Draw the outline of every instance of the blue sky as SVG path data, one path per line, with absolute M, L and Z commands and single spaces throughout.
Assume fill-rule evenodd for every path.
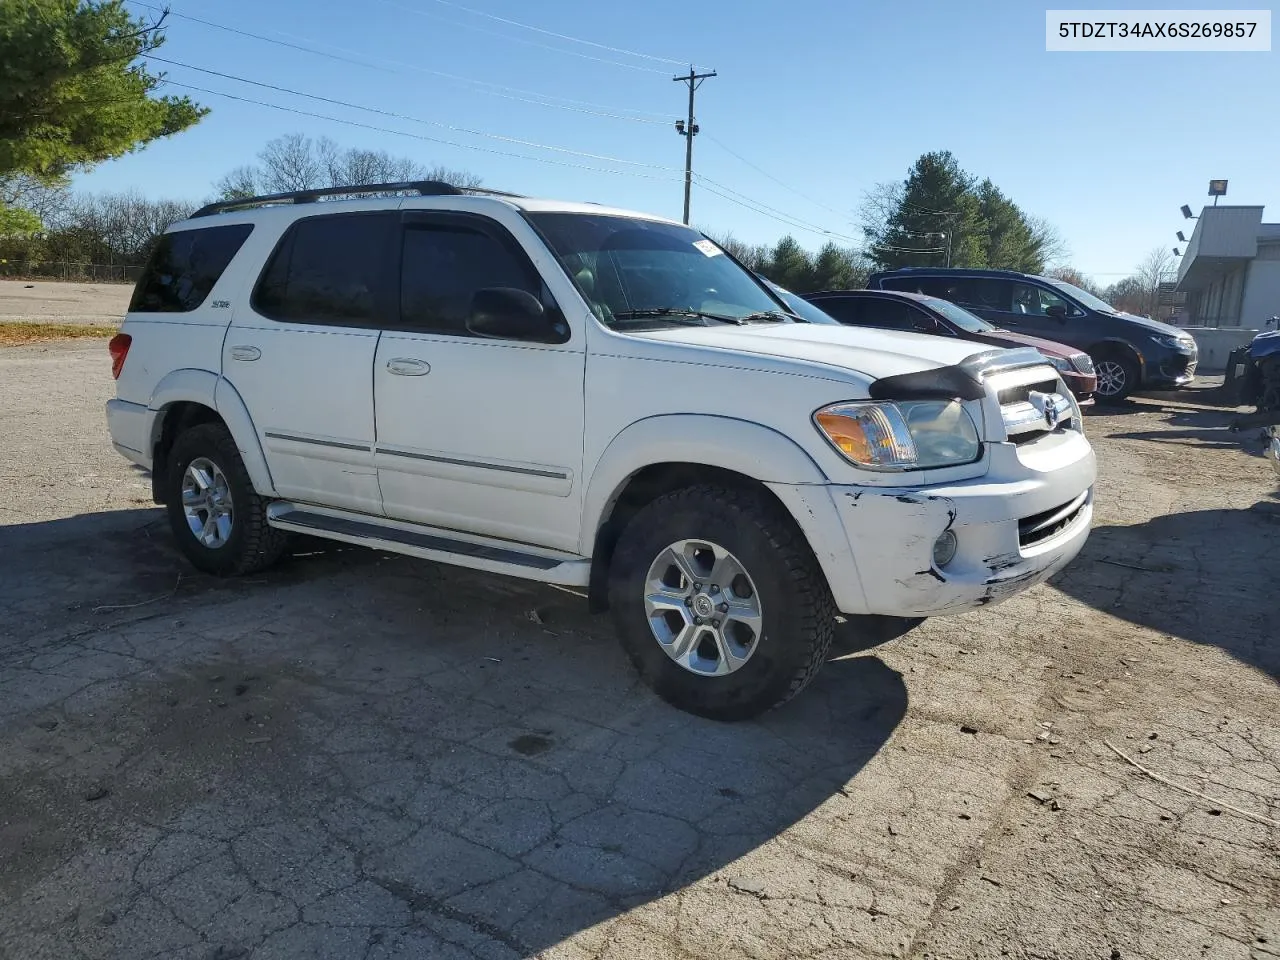
M 680 217 L 684 142 L 670 123 L 685 112 L 685 87 L 670 80 L 678 63 L 613 53 L 608 46 L 719 71 L 699 89 L 695 171 L 757 206 L 756 211 L 694 186 L 693 223 L 761 243 L 790 232 L 805 246 L 818 247 L 825 236 L 773 219 L 761 206 L 835 235 L 860 237 L 857 212 L 865 192 L 879 182 L 901 179 L 920 152 L 949 148 L 968 171 L 991 179 L 1026 210 L 1056 224 L 1070 246 L 1069 262 L 1105 283 L 1120 278 L 1155 245 L 1174 245 L 1183 202 L 1198 210 L 1213 176 L 1230 179 L 1228 202 L 1268 205 L 1268 219 L 1280 219 L 1280 123 L 1275 123 L 1280 67 L 1272 53 L 1046 53 L 1045 5 L 1016 0 L 977 3 L 736 0 L 605 2 L 598 0 L 359 0 L 219 0 L 215 3 L 174 0 L 172 11 L 361 61 L 365 66 L 268 43 L 174 16 L 161 57 L 446 126 L 438 126 L 318 102 L 158 63 L 173 81 L 420 136 L 598 169 L 588 170 L 434 143 L 193 92 L 214 111 L 198 127 L 80 176 L 76 185 L 93 190 L 141 189 L 153 195 L 202 200 L 218 176 L 247 161 L 272 137 L 291 132 L 330 136 L 345 146 L 369 146 L 481 174 L 487 185 L 528 194 L 605 202 Z M 618 119 L 496 96 L 480 85 L 446 78 L 441 73 L 589 104 L 585 110 L 620 111 L 652 122 Z M 629 161 L 629 165 L 477 136 L 448 126 Z M 603 45 L 589 46 L 500 22 L 497 16 Z

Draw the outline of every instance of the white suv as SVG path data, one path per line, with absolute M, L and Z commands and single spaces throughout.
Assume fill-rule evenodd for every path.
M 612 609 L 622 643 L 643 678 L 664 698 L 687 711 L 722 719 L 748 718 L 792 697 L 813 677 L 827 655 L 837 614 L 921 617 L 965 611 L 1009 597 L 1057 572 L 1078 553 L 1090 530 L 1095 461 L 1071 393 L 1038 352 L 1000 350 L 972 355 L 973 345 L 930 336 L 806 323 L 712 240 L 678 222 L 594 205 L 533 200 L 427 182 L 284 195 L 211 205 L 168 231 L 141 279 L 111 352 L 118 389 L 106 412 L 115 449 L 152 472 L 154 498 L 166 506 L 178 545 L 197 568 L 217 575 L 246 574 L 278 560 L 291 531 L 587 590 L 594 610 Z

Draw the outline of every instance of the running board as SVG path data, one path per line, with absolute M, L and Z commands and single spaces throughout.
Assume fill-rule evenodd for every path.
M 267 515 L 269 525 L 276 528 L 474 569 L 569 586 L 588 586 L 591 560 L 576 555 L 422 525 L 316 506 L 277 501 L 269 505 Z

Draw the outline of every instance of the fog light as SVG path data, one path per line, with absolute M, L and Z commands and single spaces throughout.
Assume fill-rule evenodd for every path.
M 942 533 L 936 540 L 933 546 L 933 561 L 935 566 L 939 568 L 945 567 L 954 558 L 957 548 L 957 537 L 950 529 Z

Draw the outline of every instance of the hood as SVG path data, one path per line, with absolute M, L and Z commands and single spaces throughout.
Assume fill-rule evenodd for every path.
M 744 326 L 718 325 L 711 327 L 675 327 L 626 334 L 641 338 L 716 349 L 742 354 L 806 362 L 858 373 L 877 379 L 958 364 L 969 357 L 985 351 L 975 343 L 929 335 L 844 326 L 801 323 L 763 323 Z
M 1189 336 L 1184 330 L 1173 325 L 1123 312 L 1119 311 L 1112 311 L 1104 315 L 1121 318 L 1146 330 L 1151 333 L 1168 336 L 1184 337 Z
M 969 335 L 971 339 L 994 346 L 1015 348 L 1020 347 L 1031 347 L 1051 356 L 1067 358 L 1084 352 L 1076 348 L 1061 343 L 1016 332 L 1002 329 L 997 331 Z

